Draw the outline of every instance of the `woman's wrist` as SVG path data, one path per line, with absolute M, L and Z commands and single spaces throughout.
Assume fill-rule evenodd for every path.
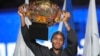
M 66 28 L 67 27 L 70 25 L 66 22 L 64 22 Z
M 65 28 L 66 26 L 67 31 L 70 31 L 71 29 L 68 23 L 66 22 L 64 22 Z
M 24 16 L 20 16 L 21 22 L 21 26 L 24 27 L 25 25 L 25 17 Z

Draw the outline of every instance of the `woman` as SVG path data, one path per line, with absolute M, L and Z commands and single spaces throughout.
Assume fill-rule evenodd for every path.
M 75 33 L 70 27 L 67 22 L 69 17 L 70 17 L 70 15 L 67 11 L 67 13 L 63 12 L 62 14 L 64 15 L 63 18 L 63 22 L 65 26 L 67 31 L 68 31 L 67 45 L 68 46 L 63 49 L 62 47 L 64 42 L 64 37 L 62 33 L 63 32 L 61 32 L 58 31 L 54 33 L 51 40 L 52 44 L 52 48 L 50 50 L 46 47 L 38 44 L 39 43 L 36 43 L 35 39 L 30 37 L 30 34 L 28 29 L 25 23 L 24 14 L 24 12 L 23 7 L 19 7 L 18 14 L 20 15 L 22 28 L 21 29 L 24 40 L 26 44 L 31 50 L 35 55 L 36 56 L 75 56 L 77 52 L 77 38 Z

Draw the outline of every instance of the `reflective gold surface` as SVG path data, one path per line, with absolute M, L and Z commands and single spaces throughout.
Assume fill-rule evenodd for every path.
M 32 22 L 43 23 L 48 25 L 52 25 L 60 20 L 59 17 L 60 19 L 61 12 L 58 5 L 57 5 L 53 3 L 48 0 L 40 0 L 42 1 L 37 1 L 33 2 L 28 5 L 25 5 L 26 9 L 26 14 L 24 15 L 28 16 L 28 17 L 31 21 Z

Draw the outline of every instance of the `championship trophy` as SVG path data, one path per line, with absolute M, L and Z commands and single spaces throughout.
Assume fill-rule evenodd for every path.
M 24 4 L 24 6 L 26 9 L 25 16 L 27 16 L 32 23 L 32 25 L 30 25 L 29 29 L 29 33 L 32 38 L 34 37 L 34 38 L 38 39 L 47 40 L 48 38 L 48 27 L 49 27 L 60 21 L 61 21 L 60 16 L 61 16 L 61 12 L 62 12 L 57 4 L 50 2 L 52 1 L 46 0 L 37 0 L 33 2 L 31 2 L 28 4 Z

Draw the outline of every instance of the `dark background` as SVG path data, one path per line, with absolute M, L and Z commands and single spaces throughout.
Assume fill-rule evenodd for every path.
M 15 8 L 24 3 L 25 0 L 0 0 L 0 9 L 9 8 Z M 75 6 L 87 6 L 89 4 L 89 0 L 72 0 L 72 5 Z M 52 2 L 56 2 L 58 5 L 62 5 L 64 0 L 51 0 Z M 100 5 L 100 0 L 96 0 L 96 4 L 99 5 Z M 35 0 L 31 0 L 29 1 L 33 1 Z

